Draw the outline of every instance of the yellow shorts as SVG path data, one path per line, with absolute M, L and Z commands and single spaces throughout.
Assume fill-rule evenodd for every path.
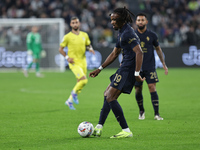
M 79 63 L 81 62 L 77 63 L 76 61 L 74 64 L 69 64 L 69 67 L 76 77 L 78 79 L 79 79 L 84 76 L 86 76 L 87 72 L 87 65 L 86 61 L 82 61 L 84 62 Z

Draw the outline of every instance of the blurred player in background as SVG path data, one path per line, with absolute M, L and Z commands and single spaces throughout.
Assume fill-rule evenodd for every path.
M 154 51 L 154 47 L 163 65 L 164 70 L 166 75 L 168 74 L 168 69 L 165 63 L 163 53 L 160 46 L 159 45 L 157 34 L 147 29 L 148 20 L 147 19 L 146 15 L 142 13 L 141 13 L 136 16 L 136 24 L 138 28 L 137 27 L 136 34 L 139 36 L 140 40 L 140 44 L 144 54 L 143 62 L 141 71 L 140 73 L 141 77 L 145 77 L 148 85 L 149 91 L 151 95 L 151 99 L 154 110 L 154 119 L 157 120 L 163 120 L 163 119 L 159 114 L 159 100 L 158 95 L 156 89 L 156 82 L 159 82 L 158 77 L 156 72 L 155 63 Z M 135 85 L 135 92 L 136 100 L 138 104 L 140 112 L 139 113 L 139 119 L 141 120 L 145 119 L 145 111 L 143 105 L 143 101 L 142 88 L 143 82 L 136 82 Z
M 45 57 L 46 54 L 45 51 L 42 50 L 41 40 L 41 36 L 38 32 L 39 28 L 37 26 L 33 26 L 31 29 L 31 32 L 29 32 L 26 38 L 27 49 L 28 51 L 27 50 L 28 55 L 32 55 L 33 61 L 29 63 L 27 67 L 24 71 L 25 78 L 26 77 L 28 77 L 28 72 L 31 67 L 32 67 L 33 63 L 35 63 L 36 69 L 36 76 L 39 77 L 43 77 L 43 76 L 40 72 L 40 59 L 42 54 L 42 57 Z
M 85 54 L 86 48 L 95 55 L 95 51 L 94 51 L 89 38 L 88 34 L 82 31 L 80 31 L 80 22 L 78 18 L 76 17 L 72 17 L 70 23 L 71 28 L 72 28 L 71 32 L 70 32 L 64 36 L 63 40 L 60 44 L 59 51 L 65 58 L 69 63 L 69 67 L 74 74 L 77 80 L 77 82 L 72 91 L 68 99 L 65 103 L 71 110 L 75 110 L 74 106 L 73 105 L 73 101 L 75 104 L 79 104 L 78 97 L 78 95 L 86 84 L 87 84 L 88 80 L 86 76 L 87 70 L 87 65 L 86 58 Z M 67 47 L 68 47 L 68 54 L 65 53 L 64 48 Z
M 102 132 L 103 126 L 110 111 L 111 108 L 113 112 L 122 129 L 122 131 L 115 135 L 109 138 L 123 138 L 132 137 L 133 135 L 129 128 L 125 118 L 121 107 L 117 100 L 121 93 L 125 93 L 130 94 L 134 85 L 136 80 L 140 82 L 145 80 L 145 78 L 141 78 L 139 74 L 141 67 L 143 58 L 143 54 L 141 48 L 139 44 L 139 39 L 135 33 L 132 27 L 128 24 L 133 22 L 132 21 L 131 15 L 133 15 L 129 10 L 125 8 L 118 8 L 114 10 L 114 12 L 110 15 L 111 21 L 111 25 L 112 23 L 114 29 L 119 31 L 118 37 L 116 45 L 111 53 L 107 58 L 103 64 L 97 69 L 89 74 L 90 77 L 96 77 L 100 73 L 102 69 L 106 67 L 114 61 L 119 55 L 122 51 L 123 59 L 118 70 L 110 78 L 110 83 L 104 93 L 104 103 L 100 113 L 99 121 L 94 130 L 93 136 L 101 136 Z

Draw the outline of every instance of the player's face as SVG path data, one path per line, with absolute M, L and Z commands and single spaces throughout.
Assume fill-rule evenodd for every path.
M 114 29 L 117 30 L 121 28 L 122 26 L 123 25 L 118 22 L 117 21 L 117 20 L 120 16 L 118 14 L 114 13 L 112 13 L 110 17 L 111 19 L 111 24 L 112 24 Z
M 144 29 L 148 23 L 148 22 L 145 16 L 137 16 L 136 23 L 136 24 L 140 30 Z
M 38 27 L 34 26 L 32 28 L 32 32 L 36 33 L 37 31 L 38 33 Z
M 75 20 L 71 20 L 70 26 L 71 26 L 73 30 L 78 30 L 80 26 L 80 22 L 79 19 L 73 19 Z

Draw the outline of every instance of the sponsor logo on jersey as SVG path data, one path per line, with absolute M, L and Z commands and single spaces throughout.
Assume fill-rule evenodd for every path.
M 114 82 L 114 86 L 117 86 L 119 84 L 115 83 Z
M 150 40 L 151 39 L 147 36 L 146 38 L 148 42 Z
M 129 39 L 129 43 L 128 41 L 129 44 L 133 42 L 133 41 L 137 39 L 135 38 Z

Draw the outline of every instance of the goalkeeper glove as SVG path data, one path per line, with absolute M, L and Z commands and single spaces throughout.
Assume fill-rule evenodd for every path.
M 45 58 L 46 56 L 46 51 L 44 50 L 42 50 L 40 54 L 42 58 Z
M 32 55 L 33 54 L 32 50 L 28 50 L 27 53 L 28 55 Z

